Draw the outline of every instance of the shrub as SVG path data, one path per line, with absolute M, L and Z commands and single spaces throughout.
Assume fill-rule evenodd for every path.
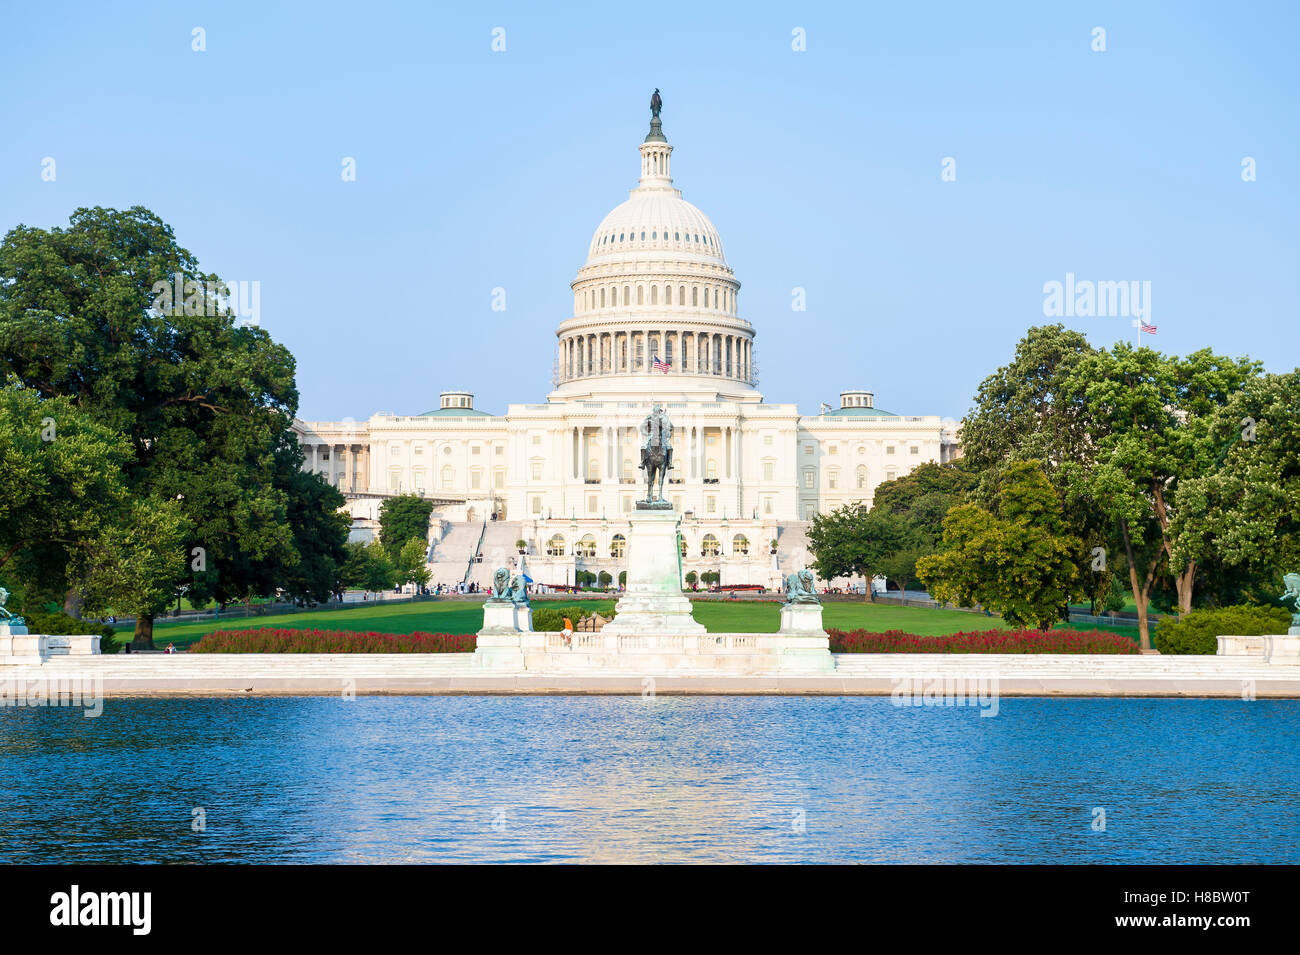
M 37 611 L 23 614 L 29 632 L 34 634 L 65 635 L 99 634 L 100 638 L 100 653 L 114 653 L 120 651 L 120 646 L 114 639 L 115 629 L 111 626 L 90 621 L 76 619 L 66 614 Z
M 448 653 L 471 652 L 476 648 L 476 637 L 472 635 L 434 634 L 422 632 L 399 634 L 369 632 L 257 628 L 242 630 L 219 630 L 206 635 L 191 648 L 190 652 L 205 653 Z
M 534 605 L 532 613 L 532 624 L 535 631 L 557 632 L 563 629 L 563 619 L 567 617 L 576 624 L 586 614 L 584 608 L 580 606 L 574 606 L 554 607 L 550 606 L 540 607 Z
M 1139 649 L 1136 643 L 1128 637 L 1104 631 L 1040 630 L 1026 629 L 964 632 L 942 636 L 921 636 L 897 630 L 882 632 L 828 630 L 831 653 L 962 653 L 1137 654 Z
M 1238 605 L 1212 609 L 1198 609 L 1182 616 L 1177 622 L 1161 621 L 1154 639 L 1154 646 L 1163 654 L 1215 654 L 1217 650 L 1217 637 L 1221 635 L 1241 635 L 1286 634 L 1292 616 L 1285 608 L 1250 605 Z

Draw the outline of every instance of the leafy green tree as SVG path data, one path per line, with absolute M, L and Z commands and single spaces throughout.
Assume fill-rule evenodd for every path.
M 1044 630 L 1061 618 L 1071 599 L 1084 593 L 1076 557 L 1080 543 L 1068 533 L 1059 496 L 1036 462 L 1015 462 L 1005 467 L 997 496 L 996 513 L 975 504 L 958 505 L 945 519 L 941 552 L 918 559 L 917 572 L 937 601 L 952 601 L 962 606 L 980 605 L 999 614 L 1014 626 L 1031 626 Z
M 942 521 L 952 507 L 964 502 L 969 494 L 979 485 L 979 475 L 971 470 L 961 459 L 953 464 L 943 465 L 932 462 L 922 464 L 906 475 L 881 484 L 874 493 L 871 511 L 892 514 L 903 519 L 915 532 L 919 545 L 931 552 L 942 537 Z
M 620 586 L 626 586 L 627 576 L 627 571 L 625 570 L 618 573 L 618 582 Z M 692 582 L 692 576 L 693 572 L 687 574 L 688 581 L 687 579 L 688 584 Z
M 75 574 L 88 611 L 101 616 L 110 611 L 143 617 L 151 623 L 154 616 L 163 611 L 176 594 L 172 583 L 184 573 L 185 556 L 182 550 L 184 519 L 178 502 L 147 498 L 130 501 L 128 519 L 78 554 L 74 560 Z M 145 632 L 152 639 L 152 627 Z
M 394 560 L 402 548 L 414 537 L 427 542 L 431 515 L 434 507 L 433 502 L 410 494 L 385 499 L 379 509 L 380 541 Z
M 363 571 L 363 586 L 366 590 L 377 592 L 393 588 L 396 583 L 396 569 L 383 546 L 377 541 L 372 541 L 365 545 L 365 561 Z
M 695 589 L 699 580 L 697 573 L 693 570 L 687 572 L 684 579 L 686 583 L 691 589 Z M 626 583 L 625 571 L 620 573 L 620 583 Z
M 613 583 L 613 576 L 607 571 L 601 571 L 598 576 L 598 585 L 602 588 L 607 588 Z
M 346 500 L 341 493 L 320 476 L 291 467 L 284 472 L 288 508 L 287 512 L 296 560 L 281 570 L 277 578 L 287 597 L 323 604 L 337 589 L 339 573 L 348 556 L 345 546 L 350 532 L 351 518 L 343 509 Z
M 872 578 L 885 572 L 886 567 L 897 574 L 910 576 L 906 561 L 892 561 L 900 554 L 907 551 L 913 559 L 924 550 L 924 539 L 906 517 L 886 509 L 870 509 L 861 502 L 847 504 L 828 513 L 815 515 L 808 533 L 810 548 L 815 558 L 813 566 L 819 576 L 828 581 L 841 576 L 862 576 L 867 579 L 866 599 L 875 601 L 870 584 Z
M 422 537 L 413 537 L 401 547 L 397 560 L 395 576 L 398 583 L 403 585 L 409 583 L 424 587 L 429 581 L 430 573 L 425 557 L 427 550 L 426 540 Z
M 77 209 L 66 229 L 14 228 L 0 244 L 0 370 L 46 397 L 61 396 L 129 440 L 134 455 L 121 470 L 135 497 L 178 501 L 184 519 L 187 555 L 200 548 L 205 569 L 191 582 L 196 600 L 273 595 L 299 557 L 289 519 L 289 471 L 301 467 L 302 457 L 290 428 L 297 403 L 293 357 L 259 328 L 236 324 L 217 276 L 200 272 L 194 255 L 179 246 L 169 225 L 141 206 L 123 211 L 96 207 Z M 151 648 L 152 615 L 143 614 L 137 622 L 136 645 Z M 181 581 L 158 582 L 166 590 Z
M 92 416 L 77 410 L 67 398 L 42 396 L 12 380 L 0 390 L 0 573 L 31 610 L 47 602 L 65 603 L 72 584 L 84 569 L 87 548 L 101 549 L 129 519 L 123 518 L 130 501 L 122 472 L 132 457 L 128 442 Z
M 1258 372 L 1258 362 L 1217 356 L 1206 348 L 1181 358 L 1121 343 L 1110 350 L 1097 352 L 1081 360 L 1064 386 L 1065 393 L 1082 406 L 1089 420 L 1095 422 L 1093 459 L 1073 473 L 1074 488 L 1118 528 L 1138 617 L 1142 648 L 1150 649 L 1148 613 L 1157 579 L 1166 574 L 1174 584 L 1180 613 L 1191 611 L 1200 552 L 1182 544 L 1174 519 L 1181 509 L 1184 485 L 1213 471 L 1221 443 L 1210 426 L 1217 411 Z
M 1220 448 L 1205 473 L 1182 482 L 1179 508 L 1171 519 L 1177 561 L 1196 561 L 1214 568 L 1208 577 L 1214 603 L 1221 606 L 1241 602 L 1245 596 L 1264 601 L 1279 593 L 1281 575 L 1300 568 L 1300 369 L 1284 374 L 1250 378 L 1208 421 L 1208 444 Z

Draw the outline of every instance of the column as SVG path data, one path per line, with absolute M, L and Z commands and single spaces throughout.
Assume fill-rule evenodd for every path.
M 733 475 L 732 464 L 732 455 L 733 429 L 729 427 L 725 428 L 724 448 L 725 460 L 724 471 L 726 479 L 731 479 Z

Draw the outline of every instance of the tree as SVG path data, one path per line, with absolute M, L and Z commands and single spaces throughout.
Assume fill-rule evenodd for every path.
M 968 494 L 978 486 L 980 479 L 961 459 L 946 466 L 930 462 L 921 465 L 908 474 L 882 484 L 875 491 L 871 508 L 873 512 L 889 513 L 899 517 L 914 530 L 918 540 L 926 552 L 932 551 L 942 536 L 942 520 L 952 507 L 964 502 Z
M 45 397 L 13 380 L 0 389 L 0 572 L 32 609 L 48 601 L 63 603 L 71 583 L 84 569 L 86 548 L 102 549 L 122 525 L 130 523 L 122 517 L 130 498 L 122 473 L 132 456 L 129 442 L 92 416 L 77 410 L 68 399 L 57 396 Z
M 618 578 L 618 582 L 621 587 L 625 587 L 627 579 L 627 570 L 619 571 Z M 692 574 L 687 574 L 688 578 L 691 578 Z M 691 583 L 689 579 L 687 583 Z
M 696 572 L 692 570 L 687 572 L 684 579 L 687 585 L 692 589 L 696 589 L 699 578 Z M 620 583 L 625 583 L 626 577 L 625 578 L 626 571 L 620 573 Z
M 147 498 L 131 500 L 127 519 L 74 556 L 74 577 L 85 600 L 85 609 L 101 616 L 109 611 L 134 615 L 147 621 L 143 634 L 151 643 L 153 616 L 163 611 L 177 593 L 172 583 L 184 573 L 185 556 L 182 549 L 184 519 L 178 502 Z
M 0 244 L 0 370 L 46 397 L 61 396 L 129 440 L 133 453 L 122 472 L 134 497 L 178 501 L 185 523 L 185 553 L 200 549 L 206 571 L 192 584 L 196 599 L 270 596 L 298 557 L 288 517 L 288 470 L 301 467 L 302 456 L 291 430 L 297 399 L 292 356 L 258 327 L 236 324 L 224 286 L 216 275 L 200 273 L 194 256 L 178 245 L 171 228 L 142 206 L 125 210 L 78 208 L 66 229 L 14 228 Z M 152 616 L 138 618 L 135 645 L 149 648 Z
M 963 460 L 974 473 L 998 469 L 1012 460 L 1037 460 L 1049 473 L 1065 462 L 1087 460 L 1093 436 L 1093 423 L 1077 396 L 1064 388 L 1081 361 L 1096 352 L 1082 333 L 1057 325 L 1032 327 L 1018 344 L 1012 362 L 993 373 L 979 385 L 974 407 L 961 422 Z
M 290 598 L 311 602 L 326 602 L 338 588 L 339 572 L 348 557 L 346 547 L 351 525 L 351 517 L 343 509 L 345 500 L 342 494 L 322 477 L 291 467 L 286 474 L 287 513 L 297 559 L 279 574 L 280 585 Z
M 394 588 L 396 581 L 396 570 L 386 551 L 378 541 L 372 541 L 364 546 L 363 585 L 366 590 L 376 592 Z
M 997 512 L 991 512 L 976 504 L 958 505 L 945 517 L 942 550 L 917 561 L 917 572 L 937 601 L 952 601 L 962 606 L 981 605 L 1000 614 L 1009 624 L 1046 629 L 1061 617 L 1071 599 L 1082 594 L 1081 573 L 1076 559 L 1080 543 L 1068 534 L 1059 497 L 1036 462 L 1015 462 L 1005 468 L 997 495 Z
M 1181 507 L 1184 485 L 1213 471 L 1221 443 L 1210 426 L 1216 412 L 1259 371 L 1258 362 L 1220 357 L 1205 349 L 1182 358 L 1120 343 L 1111 350 L 1094 353 L 1080 361 L 1063 387 L 1068 397 L 1080 403 L 1090 421 L 1095 422 L 1093 459 L 1075 470 L 1071 480 L 1078 493 L 1117 527 L 1137 611 L 1141 646 L 1150 649 L 1148 612 L 1157 578 L 1167 575 L 1173 581 L 1180 613 L 1191 611 L 1200 553 L 1194 548 L 1181 545 L 1175 520 Z
M 883 572 L 887 561 L 904 551 L 913 552 L 923 549 L 924 541 L 905 517 L 882 509 L 870 509 L 864 503 L 850 503 L 825 514 L 816 514 L 807 535 L 815 559 L 813 566 L 819 576 L 828 581 L 841 576 L 862 576 L 867 579 L 866 598 L 874 601 L 870 580 Z M 904 572 L 905 564 L 892 563 L 889 569 Z
M 426 585 L 431 577 L 425 558 L 427 546 L 425 537 L 413 537 L 401 547 L 395 566 L 395 580 L 400 584 L 412 583 L 418 586 Z
M 1204 602 L 1224 606 L 1242 602 L 1248 596 L 1258 601 L 1276 596 L 1281 575 L 1300 566 L 1300 371 L 1279 375 L 1265 375 L 1250 379 L 1215 412 L 1208 423 L 1208 442 L 1221 449 L 1205 473 L 1182 482 L 1179 508 L 1171 520 L 1177 563 L 1196 561 L 1209 570 L 1210 593 Z
M 407 494 L 386 499 L 379 508 L 380 541 L 392 558 L 396 559 L 399 552 L 412 537 L 427 541 L 431 516 L 434 506 L 433 502 L 411 494 Z

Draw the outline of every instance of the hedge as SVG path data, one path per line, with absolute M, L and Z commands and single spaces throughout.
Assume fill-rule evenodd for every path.
M 1104 631 L 1048 630 L 995 630 L 964 632 L 941 636 L 921 636 L 898 630 L 879 632 L 856 630 L 849 632 L 828 629 L 831 653 L 967 653 L 1022 654 L 1037 653 L 1060 654 L 1135 654 L 1139 652 L 1138 645 L 1128 637 Z
M 1253 605 L 1238 605 L 1219 608 L 1194 610 L 1184 615 L 1176 622 L 1162 621 L 1154 637 L 1154 646 L 1163 654 L 1215 654 L 1217 650 L 1217 637 L 1221 635 L 1244 635 L 1285 634 L 1290 626 L 1291 614 L 1285 608 Z
M 218 630 L 206 635 L 190 648 L 190 652 L 203 653 L 462 653 L 475 651 L 477 638 L 473 635 L 435 634 L 423 632 L 407 634 L 393 634 L 372 632 L 257 628 L 242 630 Z

